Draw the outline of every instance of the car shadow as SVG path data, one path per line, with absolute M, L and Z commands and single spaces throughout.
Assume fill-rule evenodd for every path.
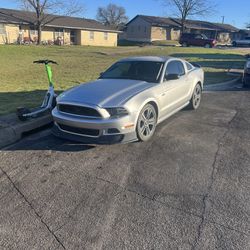
M 97 146 L 95 145 L 86 144 L 82 143 L 68 140 L 59 138 L 53 135 L 51 129 L 52 125 L 48 125 L 32 131 L 28 133 L 23 134 L 21 140 L 9 146 L 2 149 L 0 150 L 3 151 L 45 151 L 68 152 L 73 152 L 84 151 L 93 149 Z

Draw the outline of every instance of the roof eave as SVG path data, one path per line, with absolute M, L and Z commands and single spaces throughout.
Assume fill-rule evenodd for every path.
M 66 26 L 56 25 L 48 24 L 44 26 L 47 27 L 61 28 L 70 29 L 85 30 L 100 31 L 108 32 L 117 33 L 122 33 L 122 31 L 115 30 L 103 29 L 92 28 L 82 27 L 78 27 Z

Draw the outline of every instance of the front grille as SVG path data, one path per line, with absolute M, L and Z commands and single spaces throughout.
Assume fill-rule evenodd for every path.
M 96 117 L 101 118 L 101 116 L 99 112 L 96 109 L 88 107 L 74 105 L 64 104 L 58 104 L 57 107 L 59 111 L 64 112 L 70 114 L 84 116 L 92 117 Z
M 65 131 L 67 132 L 74 133 L 82 135 L 97 137 L 99 136 L 100 132 L 100 131 L 96 129 L 92 129 L 82 128 L 74 127 L 62 124 L 60 124 L 58 123 L 59 128 L 60 128 Z

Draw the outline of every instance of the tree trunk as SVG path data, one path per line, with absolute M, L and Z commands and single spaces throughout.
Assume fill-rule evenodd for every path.
M 37 44 L 40 45 L 41 44 L 41 40 L 42 36 L 41 38 L 42 34 L 42 29 L 41 25 L 42 24 L 38 25 L 38 37 Z
M 182 35 L 185 31 L 185 19 L 182 18 L 181 23 L 181 33 Z

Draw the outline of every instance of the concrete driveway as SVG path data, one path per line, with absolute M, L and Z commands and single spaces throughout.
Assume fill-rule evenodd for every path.
M 183 110 L 160 125 L 153 139 L 147 143 L 135 143 L 123 145 L 101 146 L 93 147 L 61 140 L 52 136 L 48 130 L 35 134 L 0 152 L 0 249 L 185 249 L 250 249 L 250 91 L 231 91 L 205 93 L 199 110 L 195 112 Z

